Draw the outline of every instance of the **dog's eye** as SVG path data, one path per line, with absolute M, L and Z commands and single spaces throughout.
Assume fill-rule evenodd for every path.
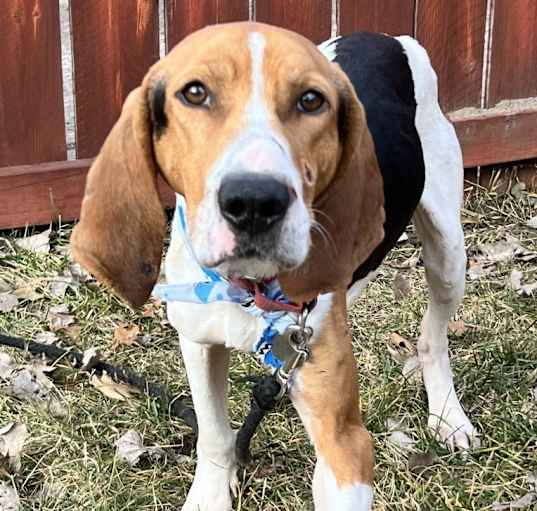
M 194 81 L 187 84 L 178 94 L 179 97 L 185 104 L 195 106 L 204 106 L 208 104 L 209 94 L 205 86 L 201 82 L 197 81 Z
M 301 96 L 297 104 L 298 110 L 304 113 L 315 113 L 322 109 L 326 102 L 325 98 L 320 92 L 313 90 L 308 90 Z

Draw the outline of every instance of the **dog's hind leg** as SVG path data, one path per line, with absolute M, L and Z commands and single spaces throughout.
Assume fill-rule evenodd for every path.
M 230 490 L 234 490 L 238 484 L 236 473 L 235 450 L 235 435 L 230 426 L 227 403 L 229 358 L 229 350 L 221 345 L 209 346 L 188 340 L 181 336 L 181 350 L 186 368 L 198 422 L 199 435 L 197 445 L 197 463 L 194 481 L 182 510 L 187 511 L 231 511 L 232 505 Z
M 406 52 L 414 81 L 417 107 L 416 112 L 416 128 L 421 140 L 426 171 L 425 188 L 413 220 L 423 245 L 423 257 L 430 296 L 427 310 L 422 322 L 421 333 L 418 343 L 418 352 L 429 402 L 429 427 L 450 447 L 466 448 L 479 443 L 476 431 L 463 410 L 455 391 L 448 353 L 447 325 L 462 300 L 465 284 L 466 255 L 460 217 L 463 189 L 463 165 L 460 147 L 453 127 L 444 116 L 438 104 L 436 75 L 425 51 L 414 39 L 404 36 L 398 38 Z

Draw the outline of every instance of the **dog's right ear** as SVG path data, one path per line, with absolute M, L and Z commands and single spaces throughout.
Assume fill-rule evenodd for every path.
M 89 170 L 79 223 L 75 228 L 71 237 L 72 251 L 75 259 L 99 280 L 111 286 L 118 295 L 134 306 L 140 306 L 147 300 L 159 275 L 166 221 L 157 187 L 157 177 L 158 169 L 153 152 L 153 138 L 166 123 L 164 108 L 165 89 L 162 83 L 153 86 L 143 85 L 130 93 L 123 107 L 121 115 L 108 136 L 98 156 Z

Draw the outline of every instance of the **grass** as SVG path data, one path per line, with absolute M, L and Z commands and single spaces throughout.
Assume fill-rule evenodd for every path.
M 537 403 L 530 394 L 537 384 L 537 298 L 520 296 L 504 284 L 513 268 L 521 269 L 528 281 L 537 279 L 536 263 L 512 261 L 496 265 L 494 272 L 468 284 L 466 296 L 457 316 L 468 326 L 462 337 L 451 337 L 452 363 L 459 395 L 472 420 L 482 434 L 482 447 L 466 456 L 450 453 L 434 440 L 426 427 L 426 396 L 419 378 L 406 378 L 386 348 L 390 333 L 395 332 L 415 341 L 427 298 L 422 264 L 403 272 L 411 285 L 411 293 L 399 303 L 394 303 L 392 285 L 397 265 L 420 252 L 410 228 L 410 241 L 395 248 L 378 276 L 349 314 L 359 372 L 365 419 L 376 445 L 376 510 L 487 510 L 496 501 L 513 501 L 531 490 L 527 476 L 537 469 Z M 30 402 L 19 401 L 0 392 L 0 426 L 16 419 L 27 424 L 30 435 L 22 456 L 22 472 L 3 479 L 16 487 L 24 510 L 168 510 L 180 508 L 194 475 L 195 454 L 189 429 L 159 409 L 151 399 L 139 398 L 123 402 L 109 400 L 88 384 L 88 377 L 60 364 L 53 376 L 58 394 L 68 412 L 64 418 L 56 418 Z M 54 229 L 51 254 L 41 256 L 8 246 L 0 258 L 0 278 L 13 285 L 41 279 L 37 289 L 44 296 L 34 301 L 23 301 L 13 312 L 0 314 L 0 330 L 29 338 L 48 329 L 47 310 L 56 304 L 67 303 L 79 329 L 58 333 L 64 345 L 76 345 L 80 350 L 96 345 L 112 363 L 130 365 L 153 380 L 166 384 L 178 392 L 187 388 L 175 331 L 160 317 L 143 317 L 97 286 L 83 285 L 59 299 L 48 292 L 47 280 L 62 272 L 70 262 L 61 249 L 68 244 L 69 225 Z M 296 413 L 288 403 L 267 419 L 253 443 L 254 464 L 241 474 L 242 482 L 236 510 L 304 510 L 312 508 L 310 486 L 315 456 Z M 537 231 L 525 227 L 525 222 L 537 213 L 537 197 L 524 193 L 518 198 L 473 189 L 465 208 L 478 214 L 465 227 L 469 254 L 481 243 L 499 240 L 507 233 L 518 236 L 525 246 L 537 252 Z M 116 461 L 114 441 L 129 428 L 141 432 L 146 445 L 163 445 L 168 455 L 163 462 L 130 467 Z M 235 428 L 240 425 L 250 396 L 245 376 L 261 372 L 251 355 L 234 354 L 231 375 L 231 414 Z M 409 466 L 409 455 L 390 442 L 385 424 L 387 417 L 404 421 L 406 432 L 417 440 L 415 452 L 435 454 L 436 462 L 420 471 Z M 151 339 L 149 347 L 123 347 L 111 350 L 113 330 L 119 322 L 136 323 Z M 20 363 L 31 358 L 20 352 L 12 353 Z

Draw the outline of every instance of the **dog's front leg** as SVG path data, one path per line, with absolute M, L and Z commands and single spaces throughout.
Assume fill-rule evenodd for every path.
M 373 448 L 370 436 L 363 424 L 360 411 L 356 365 L 352 350 L 350 335 L 347 328 L 345 297 L 343 293 L 335 293 L 329 311 L 319 322 L 315 316 L 322 311 L 322 302 L 313 311 L 311 317 L 314 334 L 310 358 L 301 368 L 291 387 L 291 397 L 315 447 L 317 459 L 313 483 L 313 494 L 316 511 L 370 511 L 372 506 Z
M 236 466 L 234 451 L 235 445 L 235 435 L 230 426 L 227 403 L 227 380 L 229 365 L 229 350 L 223 346 L 215 345 L 210 346 L 188 340 L 180 335 L 182 353 L 187 372 L 199 428 L 199 435 L 197 445 L 197 465 L 194 480 L 182 511 L 229 511 L 233 508 L 230 490 L 234 491 L 237 485 Z

